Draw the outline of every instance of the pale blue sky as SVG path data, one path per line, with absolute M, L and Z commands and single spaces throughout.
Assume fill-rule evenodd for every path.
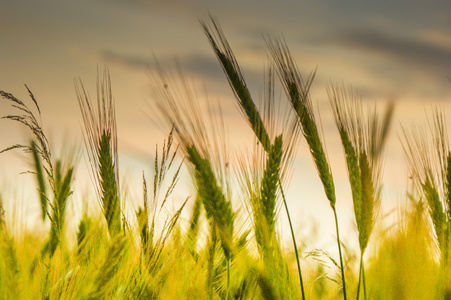
M 312 95 L 321 112 L 328 150 L 337 182 L 339 212 L 345 227 L 352 223 L 352 209 L 341 147 L 328 109 L 325 87 L 329 81 L 351 84 L 369 101 L 395 100 L 397 104 L 395 124 L 388 150 L 386 179 L 393 201 L 398 192 L 389 187 L 406 184 L 406 177 L 402 170 L 402 152 L 396 136 L 399 122 L 409 126 L 411 121 L 425 122 L 425 109 L 429 109 L 429 103 L 438 103 L 449 111 L 451 84 L 447 76 L 451 75 L 451 5 L 449 1 L 365 1 L 303 1 L 287 0 L 211 1 L 80 0 L 12 1 L 0 0 L 2 11 L 0 22 L 0 88 L 23 99 L 27 98 L 24 82 L 35 94 L 41 107 L 44 127 L 58 147 L 63 136 L 72 135 L 81 143 L 81 120 L 74 88 L 74 79 L 81 78 L 91 94 L 95 96 L 95 80 L 97 67 L 109 66 L 116 101 L 121 165 L 129 180 L 140 180 L 142 170 L 150 170 L 155 145 L 166 135 L 152 123 L 151 98 L 149 73 L 156 58 L 163 67 L 172 65 L 177 57 L 188 76 L 206 87 L 211 98 L 221 99 L 229 126 L 229 135 L 237 141 L 236 149 L 246 147 L 246 123 L 242 120 L 222 71 L 199 25 L 199 19 L 208 19 L 209 12 L 219 19 L 256 99 L 263 85 L 263 71 L 268 62 L 264 36 L 284 36 L 302 72 L 307 74 L 317 67 L 317 77 L 312 89 Z M 291 204 L 301 226 L 300 216 L 311 216 L 322 223 L 329 217 L 319 212 L 328 210 L 328 205 L 304 142 L 302 140 L 292 181 Z M 24 130 L 8 121 L 0 120 L 1 148 L 24 141 Z M 17 154 L 0 155 L 1 175 L 13 178 L 28 167 Z M 8 105 L 0 103 L 0 111 L 9 113 Z M 306 193 L 301 202 L 292 198 Z

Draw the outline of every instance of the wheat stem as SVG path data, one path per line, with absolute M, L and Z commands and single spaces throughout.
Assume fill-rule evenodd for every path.
M 340 238 L 339 233 L 338 219 L 335 206 L 332 207 L 334 215 L 335 223 L 337 238 L 337 242 L 338 246 L 340 263 L 340 267 L 343 285 L 343 295 L 345 300 L 347 299 L 346 288 L 345 274 L 344 267 L 342 251 L 341 242 Z
M 293 226 L 288 207 L 287 203 L 280 178 L 279 179 L 279 185 L 283 201 L 289 224 L 292 239 L 295 253 L 298 272 L 300 283 L 301 289 L 302 299 L 306 299 L 305 295 L 304 286 L 302 275 L 300 262 L 297 245 L 294 231 Z

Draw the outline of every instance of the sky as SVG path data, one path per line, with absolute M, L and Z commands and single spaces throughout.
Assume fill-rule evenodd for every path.
M 341 224 L 350 240 L 354 237 L 352 204 L 342 148 L 329 108 L 326 87 L 331 83 L 350 85 L 358 91 L 365 103 L 378 104 L 381 109 L 389 99 L 396 104 L 394 122 L 387 147 L 384 177 L 385 186 L 383 204 L 386 213 L 399 202 L 407 182 L 403 152 L 398 137 L 402 125 L 407 127 L 414 122 L 425 125 L 428 112 L 437 105 L 446 112 L 450 110 L 451 72 L 451 4 L 447 1 L 428 2 L 419 0 L 401 1 L 309 1 L 281 0 L 211 1 L 81 0 L 10 1 L 0 0 L 3 14 L 0 20 L 0 89 L 13 94 L 20 99 L 29 101 L 24 83 L 33 91 L 41 109 L 43 126 L 57 151 L 67 139 L 83 150 L 82 123 L 73 82 L 80 79 L 91 95 L 95 96 L 97 70 L 109 69 L 116 106 L 121 177 L 137 196 L 143 170 L 151 176 L 155 144 L 161 144 L 168 131 L 158 125 L 159 118 L 152 106 L 152 75 L 157 63 L 164 68 L 173 69 L 178 61 L 185 75 L 200 87 L 200 99 L 207 97 L 221 101 L 232 151 L 249 148 L 250 131 L 238 109 L 232 93 L 198 20 L 208 20 L 210 14 L 217 18 L 237 58 L 254 98 L 262 97 L 264 69 L 270 64 L 265 38 L 283 37 L 304 76 L 316 69 L 316 76 L 311 91 L 313 101 L 321 116 L 326 145 L 337 188 L 337 207 Z M 333 241 L 334 232 L 332 214 L 305 142 L 301 138 L 288 191 L 288 203 L 294 217 L 296 230 L 307 236 L 315 227 Z M 29 169 L 29 159 L 18 151 L 0 155 L 0 184 L 4 186 L 2 194 L 11 207 L 22 200 L 25 214 L 37 216 L 39 208 L 37 203 L 30 203 L 25 186 L 34 185 L 31 176 L 19 174 Z M 8 120 L 0 120 L 0 148 L 27 141 L 26 130 Z M 87 158 L 82 156 L 76 182 L 81 186 L 90 186 Z M 3 100 L 0 104 L 2 116 L 13 111 Z M 173 199 L 175 208 L 183 199 Z M 280 88 L 280 102 L 286 101 Z M 75 192 L 74 198 L 81 197 L 82 192 Z M 282 219 L 280 227 L 287 225 Z M 180 192 L 180 198 L 187 192 Z

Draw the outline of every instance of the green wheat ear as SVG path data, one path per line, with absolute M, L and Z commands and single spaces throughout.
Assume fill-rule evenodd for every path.
M 97 105 L 94 106 L 88 96 L 81 81 L 76 86 L 78 100 L 85 128 L 85 143 L 88 150 L 89 159 L 92 167 L 92 171 L 96 180 L 97 190 L 110 235 L 113 236 L 121 232 L 121 212 L 119 192 L 118 166 L 117 145 L 116 119 L 110 79 L 108 72 L 105 70 L 104 75 L 102 79 L 98 77 L 97 88 Z
M 116 178 L 116 172 L 113 160 L 111 146 L 111 135 L 105 132 L 104 132 L 100 138 L 98 149 L 98 169 L 100 181 L 100 187 L 102 192 L 102 199 L 103 209 L 110 233 L 114 235 L 121 231 L 120 206 L 118 190 L 118 184 Z
M 332 207 L 334 207 L 336 202 L 335 189 L 332 175 L 320 135 L 318 129 L 314 114 L 309 90 L 314 78 L 315 73 L 311 74 L 306 81 L 302 77 L 296 65 L 286 44 L 282 41 L 277 40 L 273 41 L 269 40 L 267 44 L 282 83 L 285 89 L 293 109 L 297 115 L 302 132 L 309 146 L 316 167 L 327 197 Z
M 269 152 L 271 143 L 269 136 L 262 119 L 248 89 L 240 68 L 232 51 L 226 39 L 218 22 L 211 18 L 213 28 L 209 27 L 206 23 L 201 21 L 201 24 L 208 39 L 226 75 L 230 85 L 240 105 L 240 107 L 257 137 L 266 151 Z
M 72 192 L 71 190 L 71 186 L 73 179 L 74 168 L 72 167 L 67 170 L 63 177 L 63 169 L 61 161 L 57 161 L 55 166 L 54 185 L 55 192 L 54 195 L 54 200 L 52 206 L 52 214 L 53 215 L 49 216 L 51 223 L 51 228 L 49 241 L 43 250 L 43 255 L 48 253 L 50 257 L 52 257 L 61 241 L 65 222 L 65 216 L 67 203 L 68 199 Z
M 428 216 L 432 222 L 435 233 L 436 241 L 441 256 L 440 267 L 444 270 L 451 268 L 449 257 L 450 253 L 451 227 L 450 187 L 451 185 L 451 154 L 445 118 L 443 112 L 436 109 L 433 115 L 433 124 L 430 124 L 428 132 L 424 128 L 412 127 L 410 131 L 403 129 L 404 137 L 403 145 L 406 156 L 410 174 L 414 184 L 415 192 L 421 198 L 425 200 L 427 207 Z
M 257 243 L 260 247 L 262 256 L 265 260 L 270 259 L 275 259 L 274 254 L 278 245 L 276 245 L 276 231 L 275 227 L 276 221 L 276 213 L 277 209 L 276 205 L 277 191 L 279 186 L 280 168 L 282 157 L 282 137 L 280 134 L 275 140 L 268 155 L 266 165 L 261 182 L 259 193 L 255 200 L 251 200 L 254 213 L 254 224 Z
M 355 218 L 359 236 L 360 256 L 360 269 L 357 293 L 359 295 L 362 279 L 366 298 L 366 286 L 364 276 L 363 257 L 369 241 L 380 205 L 381 177 L 382 162 L 381 155 L 389 129 L 393 112 L 393 103 L 389 105 L 382 121 L 378 117 L 375 109 L 364 112 L 362 105 L 362 100 L 350 89 L 340 88 L 333 85 L 329 90 L 330 103 L 334 117 L 340 136 L 345 154 L 349 181 L 351 188 Z
M 215 222 L 220 238 L 222 247 L 227 258 L 231 258 L 233 253 L 233 221 L 234 217 L 230 202 L 227 201 L 221 189 L 217 183 L 209 160 L 202 157 L 194 146 L 191 146 L 186 148 L 188 159 L 193 165 L 195 169 L 195 176 L 199 193 L 206 211 L 207 217 Z
M 273 61 L 292 107 L 298 118 L 298 123 L 300 124 L 303 135 L 307 142 L 318 173 L 334 215 L 340 261 L 340 267 L 343 285 L 343 295 L 345 300 L 347 299 L 345 274 L 341 243 L 340 239 L 337 213 L 335 205 L 336 199 L 335 188 L 331 170 L 329 164 L 317 126 L 310 96 L 310 87 L 313 81 L 315 73 L 313 72 L 305 82 L 302 77 L 295 63 L 287 46 L 283 40 L 278 40 L 274 41 L 268 40 L 267 43 Z

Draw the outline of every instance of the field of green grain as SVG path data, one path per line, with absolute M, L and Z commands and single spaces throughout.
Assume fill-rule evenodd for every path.
M 301 75 L 285 41 L 281 38 L 267 38 L 269 66 L 265 76 L 265 94 L 262 101 L 257 101 L 249 90 L 237 60 L 218 22 L 214 18 L 200 24 L 227 78 L 243 116 L 254 133 L 256 141 L 254 152 L 238 157 L 230 156 L 220 105 L 214 100 L 201 107 L 192 86 L 181 70 L 174 74 L 157 65 L 159 75 L 153 78 L 153 103 L 169 136 L 156 147 L 153 180 L 143 175 L 141 204 L 132 218 L 125 214 L 118 169 L 117 128 L 110 76 L 107 70 L 98 75 L 96 99 L 91 99 L 81 80 L 75 86 L 84 127 L 84 142 L 96 193 L 87 197 L 101 208 L 101 214 L 93 215 L 87 212 L 79 219 L 75 240 L 66 231 L 77 160 L 72 156 L 55 158 L 40 119 L 39 101 L 29 89 L 29 99 L 18 99 L 10 93 L 0 91 L 1 105 L 10 105 L 16 112 L 2 117 L 26 126 L 30 134 L 30 142 L 14 145 L 2 151 L 24 151 L 33 163 L 30 169 L 36 180 L 36 201 L 40 203 L 42 223 L 50 225 L 47 233 L 13 232 L 0 196 L 0 299 L 451 299 L 451 153 L 446 127 L 445 112 L 433 107 L 428 126 L 418 125 L 407 126 L 397 135 L 404 149 L 410 184 L 405 191 L 405 206 L 399 210 L 397 223 L 389 226 L 379 222 L 386 139 L 396 115 L 394 104 L 379 109 L 363 101 L 352 88 L 331 82 L 328 88 L 330 107 L 342 145 L 352 197 L 359 249 L 354 255 L 340 238 L 335 186 L 318 115 L 309 90 L 316 74 Z M 296 146 L 299 142 L 306 142 L 330 207 L 330 216 L 335 226 L 337 258 L 321 250 L 306 252 L 299 244 L 304 239 L 294 231 L 285 195 Z M 186 201 L 166 218 L 161 212 L 177 188 L 182 167 L 188 168 L 194 193 L 186 196 Z M 277 81 L 283 87 L 290 112 L 279 113 L 273 87 Z M 287 217 L 291 236 L 290 247 L 282 247 L 278 224 L 282 216 Z M 189 224 L 180 224 L 180 217 L 189 202 L 191 207 Z M 237 201 L 244 203 L 242 210 L 235 209 Z M 227 167 L 233 159 L 238 168 Z M 231 193 L 232 189 L 241 191 L 239 197 Z

